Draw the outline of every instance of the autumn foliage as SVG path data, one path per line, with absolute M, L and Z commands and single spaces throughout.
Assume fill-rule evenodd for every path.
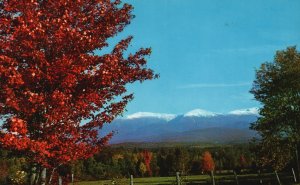
M 213 159 L 210 153 L 211 152 L 206 151 L 203 153 L 202 160 L 202 169 L 207 172 L 213 171 L 215 168 L 214 160 Z
M 156 77 L 151 69 L 147 68 L 145 56 L 150 55 L 151 49 L 141 49 L 134 53 L 126 55 L 123 54 L 132 39 L 131 36 L 122 40 L 107 53 L 100 56 L 95 54 L 96 51 L 110 46 L 107 40 L 123 30 L 133 17 L 132 12 L 133 7 L 128 4 L 124 4 L 119 1 L 99 0 L 92 1 L 82 0 L 33 0 L 29 1 L 4 0 L 0 2 L 0 115 L 4 123 L 1 127 L 0 140 L 1 147 L 21 152 L 34 162 L 46 167 L 54 167 L 75 160 L 89 157 L 100 150 L 112 135 L 102 135 L 98 133 L 103 124 L 108 123 L 123 112 L 126 105 L 134 96 L 126 91 L 125 85 L 137 81 L 142 81 Z
M 152 158 L 153 156 L 152 152 L 150 152 L 147 150 L 146 150 L 142 152 L 142 156 L 144 160 L 144 162 L 146 166 L 147 171 L 149 176 L 152 176 L 151 163 Z
M 245 168 L 246 165 L 247 167 L 247 161 L 244 155 L 241 155 L 239 159 L 240 166 L 241 168 Z

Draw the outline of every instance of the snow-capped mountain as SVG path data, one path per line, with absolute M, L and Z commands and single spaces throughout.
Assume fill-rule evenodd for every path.
M 215 116 L 218 114 L 216 113 L 215 113 L 201 109 L 195 109 L 193 110 L 188 112 L 184 114 L 184 117 L 210 117 Z
M 168 121 L 169 121 L 175 118 L 177 116 L 174 114 L 159 113 L 145 112 L 138 112 L 127 116 L 126 119 L 131 119 L 148 118 L 155 118 L 162 119 Z
M 112 131 L 116 133 L 111 140 L 111 143 L 133 142 L 153 142 L 178 141 L 186 142 L 184 141 L 215 142 L 230 142 L 236 140 L 237 142 L 252 138 L 255 133 L 249 130 L 250 124 L 256 121 L 258 116 L 258 108 L 250 108 L 248 109 L 243 109 L 231 111 L 225 114 L 212 112 L 201 109 L 196 109 L 180 115 L 160 113 L 142 112 L 135 113 L 115 120 L 110 124 L 106 124 L 99 132 L 101 134 L 105 134 Z M 196 136 L 198 132 L 199 136 Z

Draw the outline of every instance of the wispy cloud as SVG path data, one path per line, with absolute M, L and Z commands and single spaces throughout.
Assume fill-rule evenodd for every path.
M 216 84 L 212 83 L 207 84 L 209 83 L 190 84 L 185 85 L 181 86 L 176 87 L 179 89 L 183 89 L 198 88 L 214 88 L 231 87 L 237 87 L 248 86 L 252 84 L 253 83 L 247 82 L 243 82 L 245 83 L 214 83 Z

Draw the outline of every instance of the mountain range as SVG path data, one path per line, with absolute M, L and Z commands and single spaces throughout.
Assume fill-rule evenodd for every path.
M 112 131 L 116 132 L 110 142 L 112 144 L 135 142 L 194 142 L 217 143 L 239 143 L 246 142 L 250 139 L 256 136 L 256 132 L 249 129 L 251 123 L 255 122 L 258 117 L 258 112 L 257 108 L 236 110 L 223 114 L 211 112 L 201 109 L 196 109 L 181 115 L 157 113 L 145 112 L 140 112 L 121 118 L 116 119 L 112 123 L 104 125 L 102 129 L 98 132 L 103 135 Z

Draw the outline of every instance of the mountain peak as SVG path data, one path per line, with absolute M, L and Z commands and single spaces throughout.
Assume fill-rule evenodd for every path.
M 126 118 L 129 119 L 147 118 L 155 118 L 162 119 L 168 121 L 169 121 L 175 118 L 177 116 L 174 114 L 159 113 L 145 112 L 138 112 L 127 116 Z
M 236 115 L 256 115 L 260 114 L 258 112 L 259 109 L 256 107 L 252 107 L 254 108 L 242 109 L 234 110 L 229 112 L 229 114 Z
M 200 117 L 210 117 L 218 115 L 216 114 L 218 113 L 211 112 L 201 109 L 195 109 L 191 111 L 190 111 L 185 114 L 184 113 L 184 117 L 193 117 L 191 116 Z

